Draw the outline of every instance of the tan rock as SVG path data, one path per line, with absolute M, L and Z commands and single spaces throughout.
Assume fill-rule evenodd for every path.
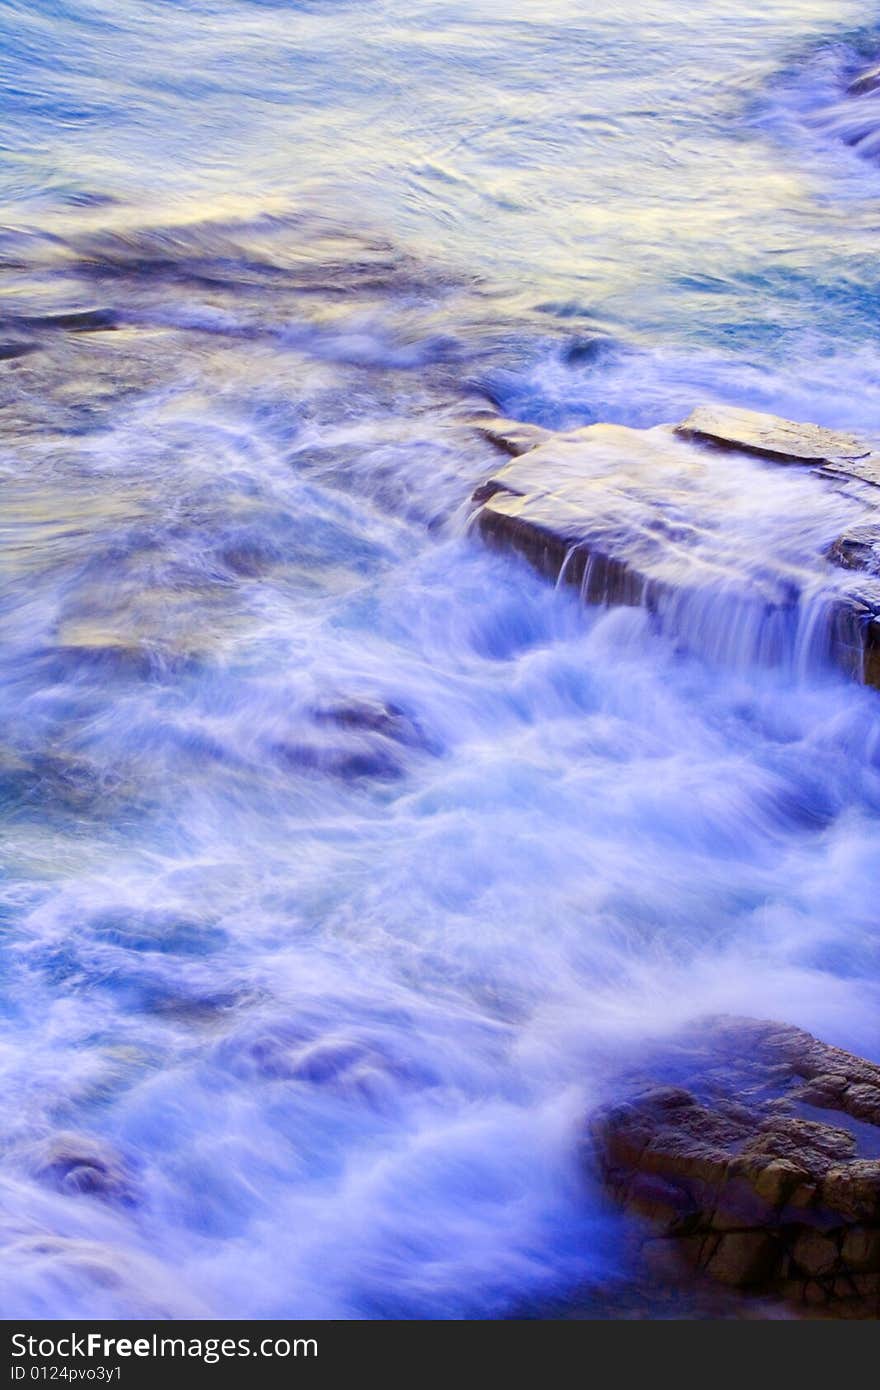
M 734 407 L 713 405 L 697 407 L 676 431 L 685 437 L 735 449 L 786 462 L 834 465 L 857 476 L 864 476 L 862 461 L 871 459 L 871 448 L 866 442 L 851 435 L 826 429 L 817 425 L 794 422 L 772 415 Z M 879 459 L 868 466 L 871 481 L 880 481 Z
M 832 1273 L 839 1260 L 839 1246 L 837 1241 L 817 1231 L 805 1230 L 795 1240 L 792 1249 L 792 1257 L 795 1263 L 804 1274 L 810 1276 L 823 1276 Z
M 696 1265 L 717 1281 L 817 1303 L 847 1302 L 846 1316 L 862 1316 L 871 1301 L 856 1280 L 880 1275 L 880 1160 L 868 1155 L 869 1103 L 879 1071 L 875 1064 L 819 1042 L 803 1030 L 749 1020 L 708 1020 L 675 1042 L 669 1058 L 679 1079 L 688 1073 L 687 1058 L 692 1048 L 688 1085 L 643 1087 L 626 1103 L 599 1113 L 592 1125 L 595 1157 L 609 1190 L 635 1216 L 665 1237 L 651 1259 L 672 1260 L 676 1244 L 681 1262 Z M 828 1113 L 828 1121 L 803 1118 L 796 1109 L 804 1103 L 805 1079 Z
M 702 614 L 707 586 L 722 583 L 726 602 L 738 603 L 754 622 L 757 641 L 764 625 L 776 650 L 787 651 L 782 635 L 793 601 L 790 567 L 774 568 L 770 554 L 765 571 L 741 567 L 725 542 L 727 507 L 719 511 L 718 479 L 731 465 L 719 460 L 718 448 L 737 454 L 743 492 L 763 497 L 758 459 L 798 466 L 880 488 L 880 450 L 850 435 L 746 410 L 702 405 L 680 425 L 637 429 L 601 423 L 559 433 L 496 417 L 480 417 L 474 427 L 514 457 L 476 488 L 474 526 L 491 546 L 521 554 L 541 575 L 576 590 L 584 602 L 598 605 L 640 607 L 675 625 L 676 640 L 715 650 L 720 630 L 704 623 L 684 624 L 680 617 L 692 600 Z M 856 533 L 857 527 L 828 552 L 836 563 L 865 573 L 846 586 L 827 580 L 827 646 L 840 665 L 863 679 L 880 680 L 880 579 L 871 577 L 876 550 Z M 827 554 L 816 550 L 816 578 L 829 568 Z M 776 512 L 765 520 L 769 532 L 786 521 Z
M 858 1273 L 880 1272 L 880 1228 L 867 1228 L 855 1226 L 849 1229 L 843 1236 L 841 1254 L 842 1260 L 847 1268 Z
M 732 1231 L 723 1235 L 705 1267 L 708 1273 L 719 1282 L 736 1287 L 760 1286 L 764 1284 L 771 1275 L 778 1260 L 779 1252 L 778 1241 L 770 1234 L 763 1231 Z
M 772 1161 L 759 1171 L 754 1182 L 755 1191 L 775 1208 L 785 1204 L 793 1193 L 802 1186 L 808 1177 L 804 1169 L 787 1159 L 777 1159 Z

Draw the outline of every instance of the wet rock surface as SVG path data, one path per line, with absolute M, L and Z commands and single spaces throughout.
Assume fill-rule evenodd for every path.
M 702 406 L 697 408 L 676 429 L 676 433 L 687 439 L 753 454 L 780 462 L 819 464 L 832 471 L 880 485 L 880 456 L 874 455 L 866 443 L 855 437 L 811 424 L 789 421 L 776 416 L 732 407 Z
M 866 572 L 872 575 L 880 575 L 880 524 L 869 524 L 859 527 L 855 527 L 844 533 L 834 542 L 829 552 L 829 557 L 836 563 L 846 568 Z
M 597 1112 L 590 1121 L 590 1153 L 611 1196 L 636 1220 L 635 1238 L 641 1267 L 658 1282 L 674 1281 L 695 1270 L 724 1285 L 784 1298 L 805 1306 L 844 1315 L 875 1316 L 880 1312 L 880 1066 L 819 1041 L 795 1027 L 743 1019 L 710 1019 L 657 1059 L 658 1074 L 673 1076 L 675 1084 L 647 1085 L 629 1076 L 630 1099 Z
M 880 91 L 880 64 L 870 67 L 858 74 L 849 85 L 848 90 L 849 94 L 859 96 Z
M 499 419 L 474 421 L 478 431 L 514 458 L 475 489 L 475 526 L 490 544 L 520 553 L 545 577 L 577 588 L 584 602 L 642 607 L 659 616 L 674 634 L 713 653 L 720 627 L 695 610 L 711 607 L 711 595 L 736 609 L 730 623 L 741 630 L 752 624 L 754 650 L 746 655 L 771 664 L 793 660 L 804 599 L 827 574 L 827 592 L 820 621 L 811 623 L 811 638 L 822 656 L 871 684 L 880 684 L 880 588 L 871 578 L 878 570 L 877 534 L 872 523 L 856 523 L 829 546 L 827 541 L 803 552 L 799 565 L 789 557 L 805 540 L 798 527 L 805 486 L 813 488 L 812 505 L 825 496 L 814 472 L 831 477 L 839 489 L 858 492 L 865 514 L 872 514 L 880 475 L 880 456 L 856 437 L 751 411 L 716 406 L 696 408 L 682 424 L 642 430 L 603 423 L 561 433 Z M 767 533 L 767 553 L 752 565 L 737 546 L 735 527 L 744 508 L 753 505 L 753 521 Z M 791 498 L 766 487 L 770 465 L 795 465 Z M 867 577 L 858 583 L 844 581 L 839 569 L 859 570 Z
M 35 1176 L 43 1183 L 67 1195 L 74 1196 L 89 1195 L 114 1204 L 131 1205 L 137 1200 L 132 1176 L 122 1157 L 107 1144 L 81 1134 L 63 1132 L 56 1135 L 35 1158 Z

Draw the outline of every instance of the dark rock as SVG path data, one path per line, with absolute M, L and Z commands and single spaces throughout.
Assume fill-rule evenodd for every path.
M 342 729 L 359 730 L 379 734 L 396 742 L 413 746 L 424 746 L 425 739 L 417 723 L 399 707 L 392 703 L 362 699 L 344 701 L 317 707 L 312 714 L 318 723 L 334 725 Z
M 220 562 L 236 578 L 250 579 L 261 577 L 277 565 L 282 556 L 280 547 L 256 537 L 243 536 L 219 548 L 216 554 Z
M 390 1045 L 382 1030 L 369 1025 L 335 1029 L 324 1019 L 274 1019 L 256 1016 L 245 1021 L 237 1032 L 222 1039 L 217 1051 L 222 1064 L 250 1084 L 279 1083 L 320 1088 L 344 1100 L 380 1109 L 393 1105 L 412 1090 L 436 1085 L 437 1077 L 429 1060 Z
M 880 1230 L 854 1226 L 845 1233 L 842 1243 L 841 1253 L 844 1264 L 852 1271 L 859 1273 L 880 1270 Z
M 875 65 L 856 75 L 849 85 L 842 100 L 838 98 L 815 115 L 817 125 L 829 135 L 845 144 L 861 157 L 875 162 L 880 155 L 880 68 Z
M 736 1287 L 747 1287 L 761 1284 L 766 1280 L 778 1258 L 778 1243 L 773 1235 L 763 1231 L 745 1230 L 735 1230 L 722 1235 L 717 1243 L 703 1249 L 706 1271 L 719 1282 Z
M 317 706 L 310 711 L 313 720 L 323 735 L 279 742 L 273 746 L 273 755 L 283 764 L 304 771 L 312 771 L 350 781 L 369 779 L 391 781 L 404 776 L 407 767 L 406 750 L 435 754 L 440 751 L 435 741 L 426 735 L 417 720 L 393 703 L 366 699 L 343 699 Z
M 847 90 L 850 95 L 859 96 L 880 91 L 880 65 L 865 70 L 856 76 L 850 83 Z
M 274 744 L 271 751 L 278 762 L 293 771 L 310 772 L 352 782 L 371 780 L 380 781 L 395 781 L 405 775 L 405 763 L 391 749 L 380 744 L 368 744 L 352 747 L 337 747 L 312 743 L 287 741 Z
M 118 316 L 114 310 L 106 308 L 43 315 L 23 316 L 16 321 L 29 328 L 36 329 L 63 330 L 73 332 L 94 332 L 115 330 L 118 326 Z
M 608 351 L 610 339 L 602 337 L 579 337 L 570 342 L 564 352 L 564 360 L 569 364 L 593 363 Z
M 37 344 L 20 342 L 7 342 L 5 343 L 0 343 L 0 360 L 10 360 L 19 358 L 27 355 L 37 350 Z
M 644 1238 L 651 1261 L 656 1263 L 658 1239 L 668 1243 L 662 1257 L 696 1269 L 722 1283 L 811 1302 L 848 1300 L 851 1313 L 876 1314 L 880 1304 L 873 1287 L 855 1288 L 857 1276 L 880 1277 L 880 1066 L 818 1041 L 798 1028 L 752 1020 L 718 1019 L 678 1041 L 664 1064 L 687 1076 L 688 1086 L 635 1088 L 629 1101 L 600 1110 L 590 1121 L 592 1150 L 609 1193 L 634 1217 L 651 1228 Z M 788 1100 L 789 1110 L 767 1109 L 767 1098 Z M 812 1118 L 817 1107 L 829 1111 L 829 1120 Z
M 829 558 L 844 568 L 861 571 L 874 575 L 880 575 L 880 524 L 868 524 L 852 528 L 843 534 L 834 542 L 829 551 Z
M 35 1177 L 68 1195 L 90 1195 L 106 1201 L 130 1205 L 135 1201 L 135 1195 L 130 1173 L 120 1156 L 107 1146 L 87 1136 L 66 1132 L 57 1134 L 38 1157 L 35 1166 Z

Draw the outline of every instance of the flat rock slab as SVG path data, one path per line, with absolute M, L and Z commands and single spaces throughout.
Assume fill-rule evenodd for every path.
M 726 1285 L 768 1293 L 861 1317 L 880 1314 L 880 1066 L 821 1042 L 802 1030 L 772 1022 L 728 1018 L 707 1020 L 655 1059 L 659 1072 L 676 1084 L 648 1085 L 632 1076 L 623 1082 L 630 1098 L 596 1113 L 589 1123 L 589 1151 L 611 1196 L 637 1221 L 642 1257 L 660 1280 L 693 1268 Z
M 702 406 L 695 409 L 687 419 L 676 427 L 676 432 L 686 438 L 748 453 L 781 462 L 821 465 L 832 471 L 880 485 L 880 459 L 865 442 L 847 434 L 832 431 L 816 425 L 789 421 L 776 416 L 733 407 L 719 406 Z
M 493 417 L 476 421 L 477 429 L 513 457 L 475 490 L 475 524 L 489 544 L 521 553 L 543 576 L 576 587 L 586 603 L 646 607 L 683 643 L 716 655 L 732 632 L 742 644 L 734 656 L 774 664 L 795 660 L 799 623 L 808 630 L 822 660 L 830 659 L 872 684 L 880 684 L 880 577 L 872 544 L 863 544 L 866 527 L 880 507 L 880 454 L 852 436 L 742 409 L 700 406 L 682 424 L 642 430 L 603 423 L 561 433 Z M 822 613 L 802 623 L 806 599 L 813 603 L 821 590 Z M 811 476 L 815 471 L 835 478 L 835 490 Z M 859 570 L 864 577 L 856 584 L 845 571 Z M 835 516 L 844 529 L 835 542 Z M 780 463 L 802 466 L 773 470 Z

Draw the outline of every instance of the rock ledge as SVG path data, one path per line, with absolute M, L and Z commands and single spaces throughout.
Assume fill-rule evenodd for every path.
M 756 657 L 766 664 L 798 664 L 798 644 L 805 630 L 814 646 L 810 659 L 836 664 L 868 684 L 880 685 L 880 526 L 874 519 L 880 506 L 880 452 L 866 441 L 834 431 L 736 407 L 698 406 L 682 424 L 640 429 L 602 423 L 560 433 L 496 417 L 477 418 L 475 427 L 510 457 L 475 490 L 473 523 L 488 545 L 520 553 L 543 576 L 576 589 L 587 604 L 643 607 L 682 644 L 713 656 L 748 633 Z M 844 535 L 824 537 L 793 566 L 790 556 L 799 526 L 800 484 L 783 505 L 775 488 L 766 503 L 762 481 L 768 467 L 780 466 L 818 475 L 814 485 L 848 493 L 864 509 L 865 519 Z M 777 538 L 758 565 L 732 540 L 731 518 L 749 498 L 760 533 Z

